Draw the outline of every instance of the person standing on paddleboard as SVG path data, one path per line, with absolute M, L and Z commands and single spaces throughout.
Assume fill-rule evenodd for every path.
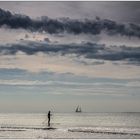
M 50 126 L 50 118 L 52 114 L 51 115 L 51 111 L 48 111 L 48 126 Z

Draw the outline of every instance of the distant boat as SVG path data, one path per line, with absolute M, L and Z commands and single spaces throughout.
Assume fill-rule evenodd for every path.
M 82 112 L 81 107 L 78 106 L 75 111 L 77 113 L 78 113 Z

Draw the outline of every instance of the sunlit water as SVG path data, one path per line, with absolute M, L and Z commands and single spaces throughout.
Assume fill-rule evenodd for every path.
M 0 114 L 0 138 L 140 138 L 140 113 L 53 113 L 51 120 L 51 128 L 57 128 L 48 130 L 42 128 L 47 128 L 47 114 L 20 114 L 12 113 L 10 114 Z

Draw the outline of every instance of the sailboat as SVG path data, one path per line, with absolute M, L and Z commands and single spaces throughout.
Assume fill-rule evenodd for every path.
M 77 106 L 76 110 L 74 111 L 77 113 L 78 113 L 82 112 L 81 107 Z

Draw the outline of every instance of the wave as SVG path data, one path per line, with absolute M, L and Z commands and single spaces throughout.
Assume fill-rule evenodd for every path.
M 57 128 L 51 127 L 44 127 L 46 128 L 39 127 L 41 128 L 37 127 L 15 127 L 11 126 L 13 127 L 9 126 L 3 126 L 5 127 L 1 126 L 0 128 L 2 129 L 0 131 L 3 131 L 3 128 L 5 132 L 7 130 L 8 132 L 8 129 L 15 129 L 18 131 L 21 129 L 31 129 L 44 130 L 55 130 Z M 9 130 L 9 131 L 10 131 L 11 130 Z M 15 130 L 13 130 L 13 131 L 14 131 Z
M 100 133 L 107 134 L 111 134 L 118 135 L 116 134 L 121 135 L 140 135 L 140 133 L 130 132 L 120 132 L 122 131 L 118 132 L 120 131 L 106 130 L 102 130 L 90 129 L 76 128 L 72 129 L 68 129 L 69 132 L 77 132 L 90 133 Z
M 27 130 L 15 129 L 1 129 L 0 132 L 3 131 L 25 131 Z
M 30 127 L 26 126 L 28 127 L 24 126 L 1 126 L 0 129 L 0 131 L 25 131 L 30 129 L 35 130 L 58 130 L 56 129 L 60 130 L 59 129 L 61 130 L 62 128 L 66 131 L 73 132 L 91 133 L 99 133 L 106 134 L 121 135 L 139 135 L 140 137 L 140 128 L 136 129 L 132 128 L 128 129 L 129 128 L 114 128 L 116 129 L 109 127 L 92 127 L 88 128 L 86 127 L 70 128 L 66 127 L 64 128 L 62 127 L 63 128 L 48 127 Z

